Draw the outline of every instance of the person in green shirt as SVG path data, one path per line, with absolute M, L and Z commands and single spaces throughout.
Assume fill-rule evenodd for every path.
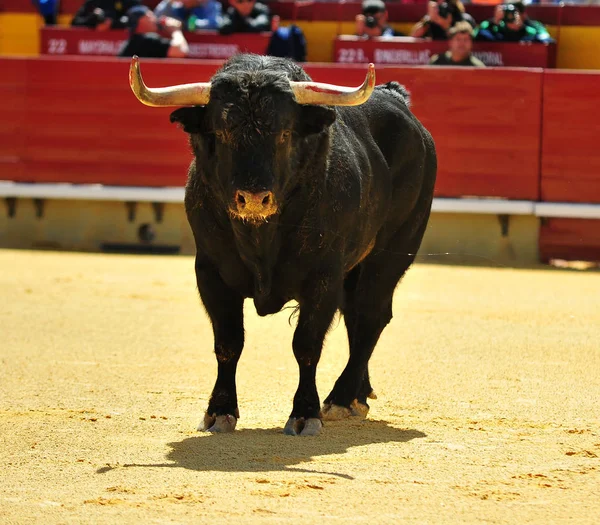
M 498 5 L 495 11 L 494 18 L 484 21 L 476 28 L 474 36 L 475 40 L 509 42 L 531 42 L 546 43 L 553 42 L 550 36 L 542 25 L 529 20 L 527 23 L 517 4 L 511 3 Z
M 506 0 L 506 3 L 512 3 L 519 12 L 523 21 L 524 25 L 535 29 L 536 33 L 536 41 L 547 43 L 553 43 L 554 39 L 550 35 L 547 30 L 545 26 L 539 21 L 530 19 L 526 11 L 526 6 L 523 0 L 514 1 L 516 0 Z
M 449 29 L 448 34 L 448 38 L 449 50 L 442 54 L 433 56 L 430 61 L 430 65 L 463 66 L 485 67 L 484 63 L 472 55 L 472 47 L 473 43 L 472 32 L 472 26 L 467 22 L 459 22 Z

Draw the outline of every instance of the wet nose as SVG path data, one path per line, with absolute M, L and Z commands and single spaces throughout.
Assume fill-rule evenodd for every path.
M 255 192 L 243 191 L 240 190 L 236 191 L 235 200 L 239 212 L 263 214 L 266 212 L 270 212 L 274 211 L 275 206 L 273 193 L 269 191 Z

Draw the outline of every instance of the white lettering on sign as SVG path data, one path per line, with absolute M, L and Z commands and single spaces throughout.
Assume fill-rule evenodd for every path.
M 486 66 L 504 66 L 502 54 L 501 52 L 485 51 L 474 51 L 473 55 L 483 62 Z
M 338 50 L 337 63 L 364 63 L 370 61 L 362 48 L 342 48 Z
M 78 43 L 78 53 L 84 55 L 117 55 L 121 48 L 124 44 L 124 40 L 119 41 L 101 40 L 80 40 Z
M 217 59 L 224 58 L 228 58 L 239 52 L 239 46 L 235 44 L 199 43 L 189 43 L 189 56 L 196 58 L 212 58 Z
M 374 62 L 377 63 L 400 64 L 428 64 L 431 57 L 431 53 L 429 49 L 417 51 L 416 50 L 400 49 L 375 49 L 374 54 Z
M 56 39 L 52 38 L 48 40 L 48 54 L 65 54 L 67 50 L 67 41 L 64 39 Z

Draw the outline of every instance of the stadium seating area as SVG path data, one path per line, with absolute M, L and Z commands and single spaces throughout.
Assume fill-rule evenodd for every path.
M 531 5 L 527 11 L 531 18 L 543 22 L 557 42 L 556 66 L 560 68 L 583 69 L 600 69 L 600 8 L 595 6 L 565 5 Z M 308 41 L 308 62 L 329 62 L 334 60 L 334 44 L 337 35 L 354 33 L 354 17 L 361 12 L 361 3 L 356 1 L 344 2 L 321 2 L 303 0 L 299 1 L 278 1 L 268 2 L 272 12 L 281 16 L 283 25 L 294 22 L 303 29 Z M 0 0 L 0 54 L 16 54 L 34 56 L 40 53 L 40 31 L 42 20 L 29 0 Z M 389 18 L 393 27 L 408 35 L 411 27 L 424 15 L 424 2 L 408 3 L 394 1 L 388 4 Z M 60 0 L 59 24 L 67 26 L 82 0 Z M 479 22 L 492 17 L 494 5 L 467 4 L 467 12 Z M 145 0 L 146 4 L 151 7 L 159 2 L 155 0 Z M 520 53 L 528 52 L 521 48 Z
M 399 80 L 413 92 L 414 111 L 434 135 L 439 153 L 439 173 L 435 197 L 454 201 L 456 211 L 475 205 L 494 214 L 522 213 L 541 217 L 539 247 L 542 260 L 554 258 L 600 260 L 600 151 L 596 145 L 600 132 L 600 106 L 597 102 L 600 71 L 573 71 L 594 65 L 600 53 L 586 62 L 579 56 L 570 70 L 493 68 L 481 70 L 412 67 L 387 64 L 377 66 L 377 82 Z M 20 58 L 10 51 L 24 44 L 4 30 L 0 58 L 0 179 L 17 183 L 41 183 L 101 184 L 111 187 L 182 187 L 190 154 L 179 130 L 166 125 L 168 110 L 149 110 L 134 102 L 126 82 L 129 60 L 109 57 L 42 56 L 28 48 Z M 287 20 L 299 20 L 316 50 L 326 29 L 350 25 L 360 3 L 300 5 L 276 1 L 272 6 Z M 550 25 L 557 38 L 559 64 L 570 56 L 562 34 L 575 29 L 583 35 L 595 30 L 600 38 L 600 8 L 557 7 L 540 7 L 535 17 Z M 147 82 L 152 86 L 208 79 L 221 62 L 201 60 L 148 61 L 143 65 Z M 307 63 L 306 69 L 315 80 L 351 85 L 362 83 L 365 67 L 360 64 Z M 29 2 L 0 0 L 0 29 L 18 19 L 24 28 L 34 23 L 39 47 L 41 24 Z M 391 19 L 411 23 L 422 14 L 422 5 L 390 4 Z M 61 22 L 67 22 L 78 2 L 62 1 Z M 0 193 L 6 197 L 18 197 L 19 190 L 0 183 Z M 568 8 L 592 12 L 581 25 Z M 491 6 L 471 5 L 483 13 Z M 328 44 L 332 61 L 334 37 Z

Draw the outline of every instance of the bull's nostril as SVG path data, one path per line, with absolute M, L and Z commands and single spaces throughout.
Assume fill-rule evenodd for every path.
M 236 190 L 234 196 L 233 205 L 239 213 L 247 216 L 256 215 L 270 214 L 274 212 L 276 208 L 275 197 L 272 191 L 256 191 Z

